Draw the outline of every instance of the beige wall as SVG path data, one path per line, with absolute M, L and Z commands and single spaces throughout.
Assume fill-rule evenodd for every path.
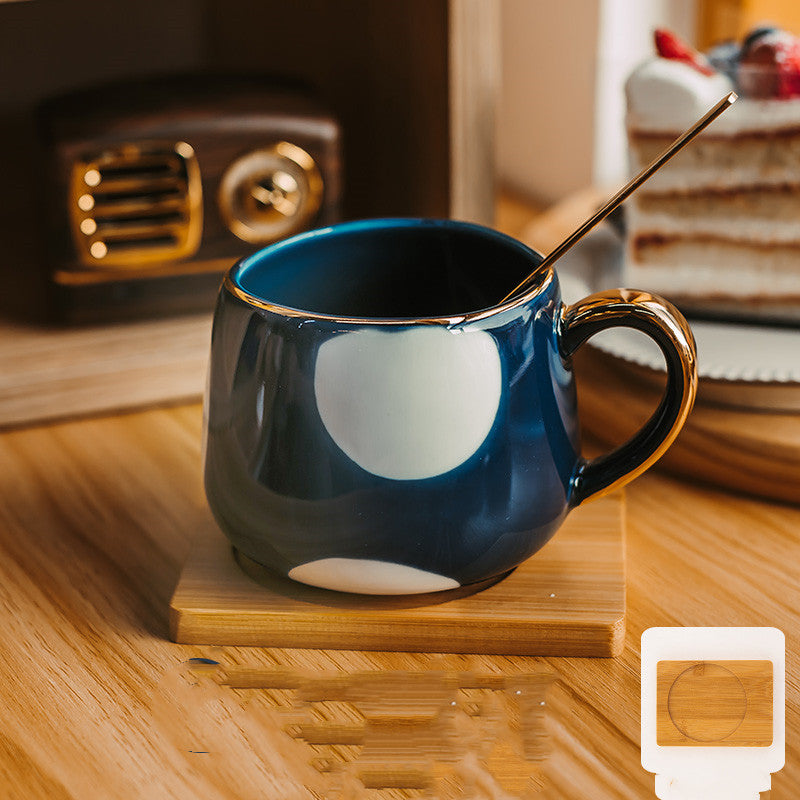
M 694 36 L 695 0 L 501 0 L 502 45 L 502 86 L 498 109 L 497 160 L 500 184 L 547 204 L 590 184 L 614 186 L 624 181 L 628 174 L 623 122 L 624 116 L 623 83 L 628 73 L 638 63 L 652 54 L 652 29 L 660 25 L 673 28 L 691 40 Z
M 549 201 L 586 184 L 592 166 L 591 133 L 594 117 L 594 64 L 596 56 L 599 3 L 595 0 L 501 0 L 502 84 L 498 107 L 497 136 L 498 146 L 497 163 L 501 183 L 541 201 Z

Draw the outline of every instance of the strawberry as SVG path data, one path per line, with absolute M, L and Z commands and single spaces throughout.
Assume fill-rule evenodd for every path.
M 782 31 L 775 31 L 758 37 L 742 54 L 738 76 L 741 89 L 746 96 L 763 99 L 787 99 L 800 96 L 800 39 Z
M 655 29 L 654 36 L 656 50 L 661 57 L 686 63 L 705 75 L 710 76 L 716 73 L 710 65 L 706 58 L 700 53 L 692 48 L 671 31 L 664 29 Z

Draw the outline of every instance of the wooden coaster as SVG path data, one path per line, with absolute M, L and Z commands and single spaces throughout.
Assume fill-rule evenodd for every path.
M 673 746 L 704 747 L 712 746 L 735 747 L 769 747 L 773 741 L 773 664 L 767 660 L 725 661 L 712 662 L 660 661 L 657 666 L 657 742 L 659 746 Z
M 339 649 L 564 656 L 614 656 L 622 651 L 625 629 L 624 494 L 618 493 L 586 504 L 572 512 L 561 529 L 543 549 L 503 579 L 483 589 L 396 597 L 370 597 L 317 589 L 274 576 L 245 559 L 241 568 L 229 543 L 210 518 L 199 533 L 170 603 L 171 638 L 178 643 Z

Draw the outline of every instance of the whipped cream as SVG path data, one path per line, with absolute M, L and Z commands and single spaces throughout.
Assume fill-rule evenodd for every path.
M 734 89 L 732 81 L 725 74 L 719 73 L 707 76 L 688 64 L 675 60 L 656 57 L 645 62 L 635 69 L 626 82 L 625 89 L 628 111 L 628 126 L 635 130 L 674 132 L 684 130 L 690 126 L 720 100 Z M 733 107 L 722 116 L 732 113 Z
M 735 87 L 729 77 L 721 73 L 706 76 L 688 64 L 675 60 L 656 57 L 638 66 L 629 77 L 625 86 L 628 113 L 626 118 L 627 128 L 633 132 L 679 135 Z M 770 129 L 792 128 L 800 126 L 800 98 L 759 100 L 740 97 L 736 103 L 709 126 L 707 135 L 733 135 L 737 133 Z

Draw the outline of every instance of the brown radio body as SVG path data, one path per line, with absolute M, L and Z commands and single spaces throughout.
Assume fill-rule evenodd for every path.
M 341 196 L 341 131 L 337 121 L 302 87 L 266 79 L 218 76 L 174 76 L 93 88 L 46 101 L 39 110 L 47 168 L 48 275 L 54 317 L 71 323 L 130 319 L 212 309 L 222 274 L 238 259 L 266 244 L 339 219 Z

